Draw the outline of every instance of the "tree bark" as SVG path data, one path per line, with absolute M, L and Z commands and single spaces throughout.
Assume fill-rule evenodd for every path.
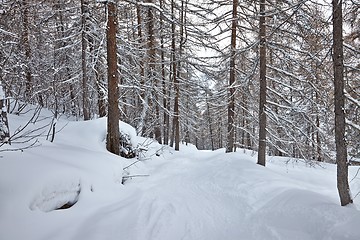
M 332 0 L 333 10 L 333 58 L 334 80 L 334 84 L 335 128 L 336 155 L 337 169 L 337 184 L 341 205 L 344 206 L 352 202 L 348 180 L 348 173 L 347 150 L 345 139 L 345 113 L 344 109 L 345 105 L 344 82 L 343 48 L 342 9 L 342 0 Z
M 87 29 L 86 24 L 88 11 L 87 13 L 87 5 L 86 0 L 81 0 L 81 21 L 82 25 L 81 38 L 81 49 L 82 55 L 81 53 L 82 65 L 82 90 L 83 110 L 84 120 L 88 120 L 90 119 L 90 115 L 89 98 L 88 89 L 87 84 L 88 86 L 87 65 L 87 58 L 86 54 L 87 46 L 86 31 Z
M 233 0 L 232 21 L 231 34 L 231 38 L 230 61 L 230 76 L 229 80 L 228 99 L 228 114 L 227 137 L 227 141 L 226 152 L 233 152 L 234 150 L 234 139 L 235 135 L 234 130 L 235 105 L 235 90 L 234 86 L 235 80 L 235 67 L 236 45 L 236 35 L 237 23 L 238 19 L 237 18 L 237 14 L 238 0 Z
M 171 29 L 172 27 L 172 42 L 171 46 L 172 50 L 172 61 L 173 69 L 172 67 L 173 74 L 172 72 L 174 87 L 175 94 L 174 105 L 174 113 L 173 122 L 175 146 L 175 151 L 179 151 L 180 140 L 180 136 L 179 115 L 179 95 L 180 95 L 178 74 L 176 73 L 180 70 L 177 67 L 176 57 L 175 30 L 175 4 L 174 0 L 171 1 L 171 2 L 172 24 Z
M 260 20 L 259 24 L 260 32 L 259 30 L 260 52 L 260 89 L 259 112 L 259 140 L 258 155 L 258 159 L 257 163 L 260 165 L 265 166 L 266 158 L 266 114 L 265 112 L 266 96 L 266 41 L 265 15 L 265 7 L 266 1 L 262 0 L 260 2 Z
M 168 95 L 168 91 L 167 89 L 168 87 L 166 83 L 165 61 L 165 55 L 164 38 L 163 34 L 160 34 L 161 54 L 161 70 L 162 80 L 163 108 L 163 142 L 166 146 L 169 142 L 169 124 L 168 103 L 167 99 Z M 160 31 L 163 31 L 164 25 L 163 21 L 163 17 L 161 15 L 160 20 Z M 159 0 L 160 8 L 163 9 L 163 0 Z
M 155 139 L 161 144 L 162 142 L 160 123 L 160 113 L 157 88 L 158 88 L 158 80 L 156 72 L 157 59 L 156 56 L 155 35 L 155 31 L 154 27 L 155 21 L 154 10 L 150 7 L 148 7 L 147 12 L 147 28 L 148 32 L 147 39 L 147 50 L 149 70 L 148 73 L 148 81 L 151 81 L 151 86 L 153 86 L 152 93 L 154 99 L 155 97 L 154 104 L 155 112 L 153 122 L 154 126 L 153 127 L 153 131 Z M 153 5 L 153 0 L 147 0 L 146 2 Z
M 10 134 L 8 122 L 6 106 L 6 101 L 5 90 L 4 92 L 0 81 L 0 108 L 1 112 L 0 121 L 1 126 L 0 131 L 0 140 L 1 142 L 11 144 L 10 139 Z
M 212 125 L 212 121 L 211 117 L 210 108 L 208 100 L 208 95 L 206 95 L 206 101 L 207 113 L 207 117 L 209 128 L 210 138 L 211 144 L 211 148 L 213 152 L 215 150 L 214 139 Z
M 28 0 L 23 0 L 22 3 L 22 15 L 23 13 L 22 25 L 23 29 L 22 30 L 22 42 L 25 54 L 25 80 L 26 78 L 25 87 L 26 85 L 25 92 L 25 100 L 29 101 L 32 97 L 32 87 L 33 83 L 32 79 L 33 79 L 32 71 L 30 63 L 31 61 L 31 52 L 29 32 L 29 11 Z
M 118 155 L 120 154 L 119 129 L 119 116 L 120 116 L 118 103 L 119 93 L 117 66 L 117 50 L 116 41 L 117 15 L 116 4 L 112 2 L 108 2 L 107 5 L 108 9 L 107 24 L 107 53 L 108 75 L 108 108 L 107 131 L 107 141 L 106 145 L 108 151 Z

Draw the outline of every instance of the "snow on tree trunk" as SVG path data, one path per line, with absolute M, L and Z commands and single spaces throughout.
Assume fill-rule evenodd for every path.
M 1 82 L 0 84 L 0 105 L 1 109 L 0 128 L 0 139 L 2 143 L 9 143 L 10 145 L 10 135 L 8 123 L 7 113 L 5 101 L 6 101 L 5 98 L 6 100 L 5 94 L 1 85 Z

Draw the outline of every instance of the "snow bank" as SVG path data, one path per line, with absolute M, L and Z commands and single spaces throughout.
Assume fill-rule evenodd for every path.
M 55 240 L 79 239 L 96 240 L 102 239 L 157 240 L 197 239 L 216 240 L 222 239 L 233 240 L 243 239 L 250 240 L 287 239 L 317 240 L 360 239 L 360 225 L 359 198 L 355 198 L 355 203 L 348 207 L 340 207 L 336 187 L 336 166 L 326 164 L 320 166 L 310 167 L 300 162 L 289 162 L 284 158 L 270 158 L 266 168 L 257 165 L 253 153 L 240 151 L 236 153 L 225 154 L 224 150 L 210 151 L 199 151 L 193 146 L 180 145 L 180 153 L 150 140 L 136 136 L 135 130 L 125 123 L 120 124 L 121 130 L 130 135 L 134 145 L 142 144 L 147 151 L 142 152 L 142 161 L 126 159 L 108 153 L 105 148 L 106 126 L 106 118 L 83 122 L 70 122 L 60 119 L 56 125 L 62 130 L 56 134 L 54 143 L 41 139 L 40 146 L 22 151 L 0 152 L 0 239 Z M 355 175 L 360 167 L 351 167 L 349 173 L 354 194 L 360 191 L 360 176 Z M 133 175 L 142 175 L 128 180 L 125 185 L 121 184 L 123 175 L 123 168 L 130 165 L 128 170 Z M 69 209 L 51 211 L 65 204 L 77 202 Z M 11 122 L 21 124 L 26 118 L 10 116 L 15 120 Z

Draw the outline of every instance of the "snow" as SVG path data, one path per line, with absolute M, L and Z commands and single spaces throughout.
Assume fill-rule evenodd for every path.
M 141 160 L 126 169 L 131 177 L 122 185 L 123 169 L 133 163 L 137 159 L 125 159 L 107 152 L 105 147 L 106 127 L 106 119 L 102 118 L 84 122 L 75 122 L 60 118 L 57 124 L 58 132 L 53 143 L 45 140 L 45 136 L 39 138 L 39 146 L 21 151 L 0 151 L 0 160 L 0 239 L 55 240 L 79 239 L 96 240 L 117 239 L 140 240 L 215 239 L 278 240 L 299 239 L 303 240 L 338 239 L 360 240 L 360 225 L 359 198 L 354 198 L 354 204 L 346 207 L 340 206 L 336 185 L 336 166 L 329 164 L 309 165 L 300 160 L 291 160 L 281 157 L 268 157 L 267 168 L 256 164 L 256 154 L 250 151 L 240 150 L 235 153 L 225 154 L 223 149 L 215 151 L 199 151 L 192 145 L 180 145 L 181 151 L 176 153 L 171 148 L 137 136 L 134 129 L 128 124 L 120 123 L 121 131 L 131 136 L 133 145 L 141 144 L 147 151 Z M 350 186 L 354 196 L 360 191 L 360 176 L 356 176 L 359 167 L 351 166 L 349 172 Z M 9 115 L 10 129 L 17 129 L 19 125 L 24 126 L 28 116 L 23 115 L 17 116 Z M 35 128 L 51 120 L 51 114 L 43 110 L 41 116 L 42 122 L 28 127 Z M 76 203 L 69 209 L 55 210 L 67 203 Z M 5 148 L 14 150 L 24 145 L 13 145 Z
M 1 85 L 1 81 L 0 84 L 0 99 L 4 99 L 5 98 L 5 94 Z

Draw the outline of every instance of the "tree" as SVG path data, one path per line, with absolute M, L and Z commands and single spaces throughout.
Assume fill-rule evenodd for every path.
M 175 17 L 175 0 L 171 0 L 171 14 L 172 18 L 171 31 L 171 47 L 172 69 L 172 73 L 174 89 L 175 94 L 174 105 L 173 129 L 173 132 L 171 142 L 175 141 L 175 150 L 179 152 L 180 134 L 179 109 L 179 95 L 180 91 L 179 87 L 178 70 L 176 55 L 176 48 Z
M 258 155 L 258 159 L 257 164 L 265 166 L 266 146 L 266 114 L 265 110 L 266 98 L 266 39 L 265 16 L 265 7 L 266 1 L 262 0 L 260 2 L 260 20 L 259 25 L 260 33 L 259 31 L 260 51 L 260 89 L 259 112 L 259 140 Z
M 336 151 L 337 173 L 337 186 L 340 198 L 341 205 L 344 206 L 352 202 L 348 180 L 348 171 L 347 150 L 345 136 L 345 114 L 344 109 L 345 105 L 344 82 L 343 48 L 343 31 L 342 0 L 332 0 L 333 12 L 333 58 L 334 80 L 334 89 L 335 123 L 335 135 Z
M 9 143 L 10 145 L 10 133 L 8 123 L 7 113 L 5 105 L 6 97 L 5 98 L 5 93 L 3 90 L 3 88 L 1 82 L 0 83 L 0 106 L 1 110 L 0 121 L 0 139 L 1 143 Z
M 88 4 L 85 0 L 81 0 L 81 22 L 82 26 L 81 35 L 81 46 L 82 74 L 82 90 L 83 110 L 84 120 L 88 120 L 90 119 L 90 115 L 88 89 L 87 62 L 87 40 L 86 36 L 87 26 L 87 20 L 89 12 L 88 11 Z
M 107 150 L 115 154 L 120 155 L 120 148 L 119 117 L 120 113 L 118 104 L 119 93 L 117 65 L 117 46 L 116 42 L 117 14 L 117 10 L 116 3 L 112 2 L 107 2 L 107 33 L 106 31 L 107 38 L 107 53 L 108 75 L 108 108 L 107 131 L 107 140 L 106 144 Z
M 26 101 L 31 99 L 33 83 L 32 82 L 33 76 L 31 66 L 31 54 L 32 56 L 31 49 L 29 31 L 30 31 L 29 26 L 29 10 L 28 1 L 24 0 L 20 3 L 22 3 L 22 28 L 23 26 L 22 33 L 22 44 L 24 49 L 25 55 L 25 74 L 26 82 L 25 97 Z
M 235 107 L 235 71 L 236 43 L 236 32 L 238 19 L 237 12 L 238 4 L 238 0 L 233 0 L 232 19 L 231 35 L 230 58 L 230 71 L 228 95 L 228 114 L 227 137 L 227 141 L 226 152 L 234 152 L 234 137 L 235 133 L 234 129 Z

